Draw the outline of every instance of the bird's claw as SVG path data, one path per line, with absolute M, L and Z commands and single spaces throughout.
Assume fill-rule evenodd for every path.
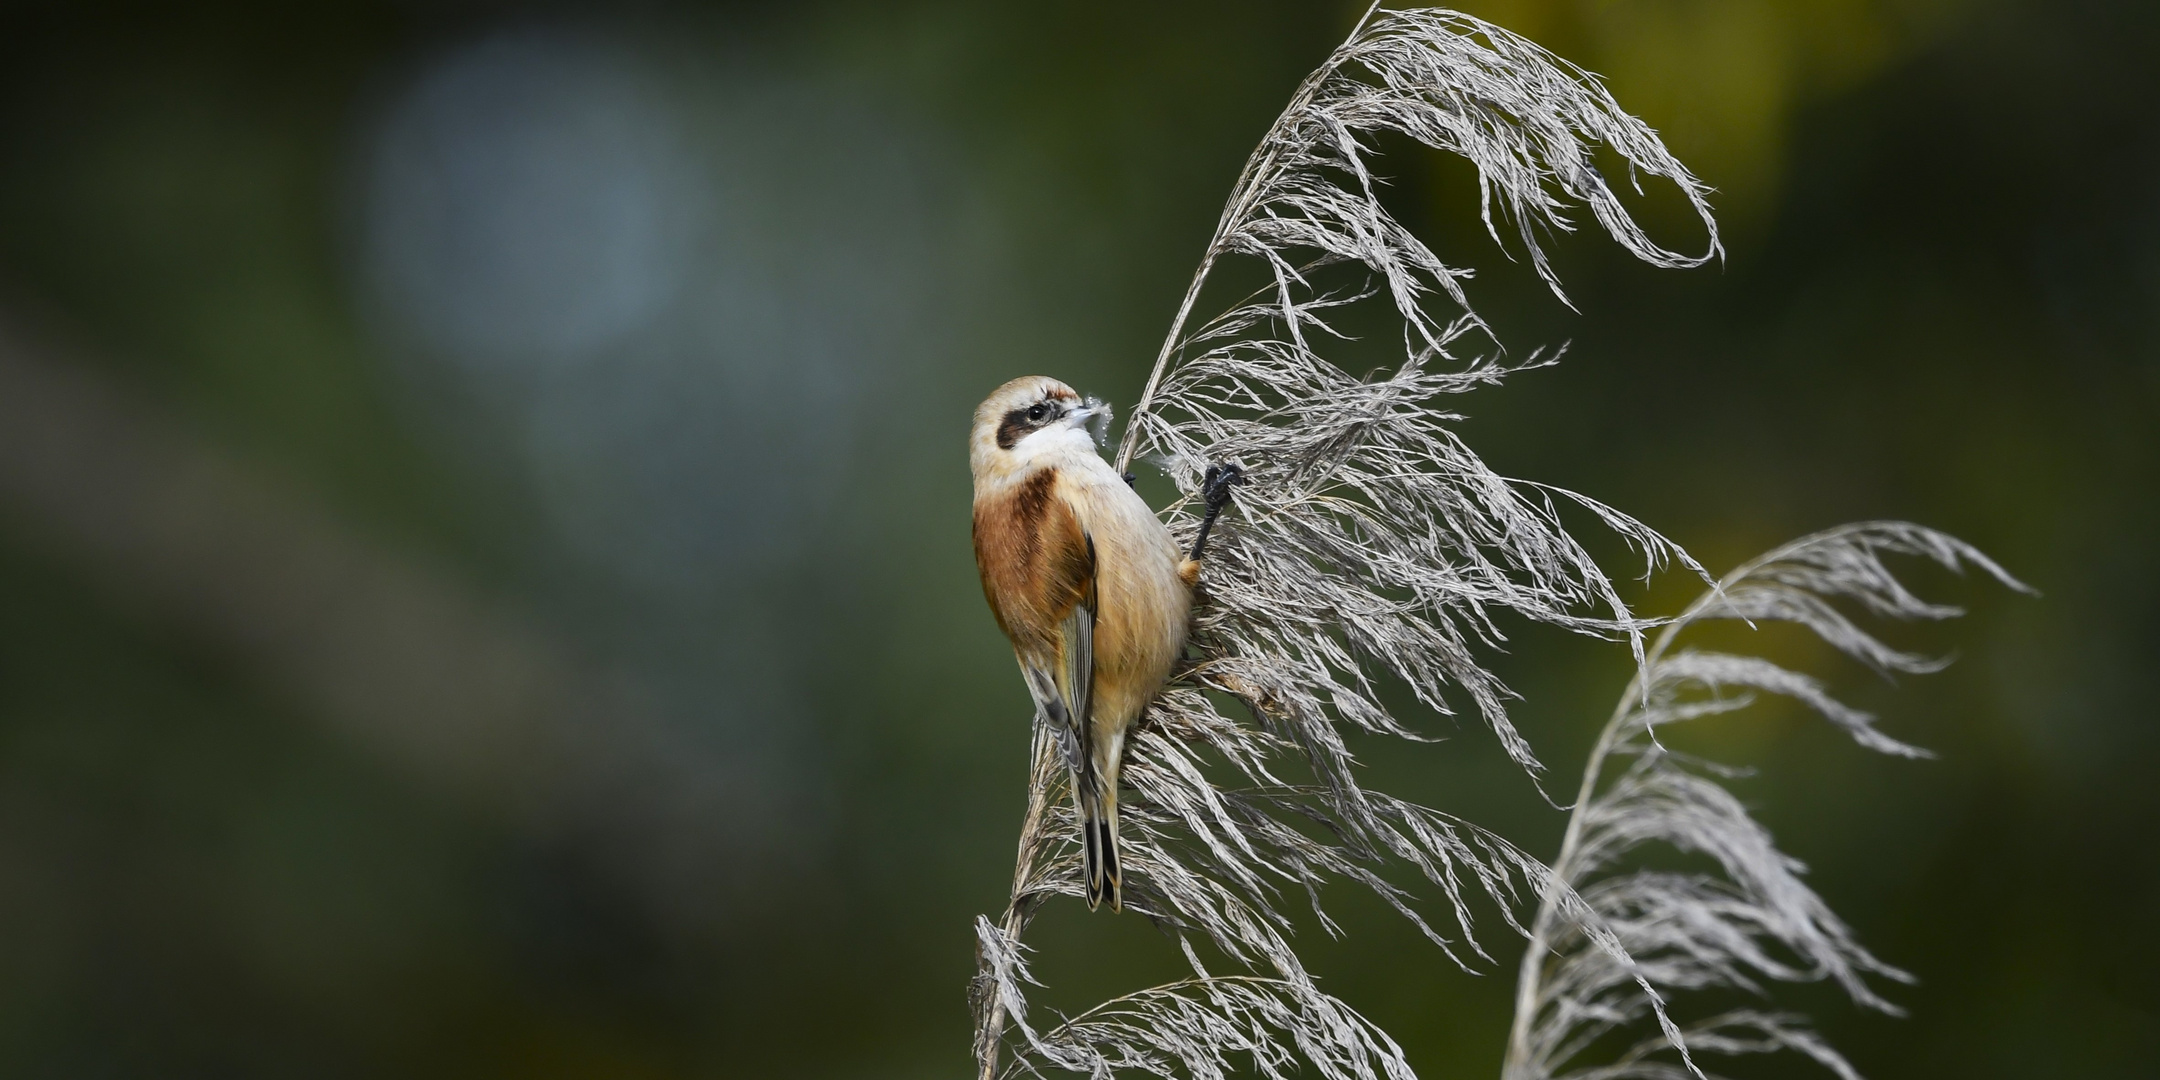
M 1202 558 L 1211 529 L 1223 509 L 1231 500 L 1233 487 L 1246 484 L 1243 470 L 1235 464 L 1210 465 L 1202 480 L 1201 493 L 1206 508 L 1189 560 L 1196 563 Z
M 1201 491 L 1205 505 L 1210 514 L 1216 514 L 1231 501 L 1233 487 L 1245 486 L 1248 482 L 1241 467 L 1235 464 L 1209 465 L 1203 478 Z

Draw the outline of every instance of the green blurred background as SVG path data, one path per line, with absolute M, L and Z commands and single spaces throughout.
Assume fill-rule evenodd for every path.
M 137 5 L 16 1 L 0 9 L 0 1076 L 928 1077 L 965 1075 L 972 917 L 1003 904 L 1025 775 L 1027 701 L 972 575 L 962 428 L 983 392 L 1032 371 L 1129 403 L 1245 153 L 1357 11 L 1320 2 L 376 3 Z M 1871 1077 L 2149 1076 L 2160 1027 L 2160 799 L 2151 780 L 2160 733 L 2160 8 L 2134 0 L 1499 0 L 1468 6 L 1596 71 L 1716 188 L 1729 259 L 1696 272 L 1650 271 L 1591 236 L 1557 244 L 1573 314 L 1482 238 L 1462 170 L 1414 155 L 1388 159 L 1395 200 L 1450 259 L 1484 267 L 1474 292 L 1516 349 L 1572 342 L 1566 363 L 1466 399 L 1468 437 L 1500 471 L 1568 485 L 1638 514 L 1719 570 L 1801 532 L 1860 517 L 1910 518 L 1972 539 L 2046 594 L 2036 602 L 1937 574 L 1917 579 L 1973 616 L 1896 640 L 1960 656 L 1948 673 L 1889 687 L 1817 653 L 1789 652 L 1940 760 L 1879 761 L 1783 710 L 1719 733 L 1718 752 L 1764 766 L 1741 791 L 1878 954 L 1921 975 L 1900 1021 L 1799 994 Z M 1426 1077 L 1496 1076 L 1516 950 L 1491 920 L 1495 967 L 1464 975 L 1354 896 L 1341 896 L 1349 941 L 1306 938 L 1316 972 L 1400 1037 Z M 1363 746 L 1375 778 L 1550 852 L 1562 826 L 1473 725 L 1435 747 Z M 1539 751 L 1566 776 L 1629 675 L 1624 651 L 1524 632 L 1500 663 Z M 1050 1004 L 1077 1005 L 1169 969 L 1172 946 L 1137 920 L 1052 912 L 1037 933 Z M 1684 602 L 1685 581 L 1654 587 L 1653 607 Z

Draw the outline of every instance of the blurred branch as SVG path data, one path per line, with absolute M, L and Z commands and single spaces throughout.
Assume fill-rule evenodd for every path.
M 750 812 L 757 762 L 723 761 L 710 749 L 694 748 L 644 705 L 635 680 L 593 665 L 534 625 L 481 598 L 443 569 L 366 537 L 297 483 L 241 459 L 91 369 L 36 346 L 13 326 L 0 320 L 0 512 L 100 583 L 109 596 L 208 643 L 309 715 L 436 786 L 517 821 L 547 828 L 601 817 L 610 858 L 632 850 L 633 872 L 666 874 L 657 895 L 698 908 L 710 907 L 710 887 L 682 887 L 684 870 L 736 877 L 743 844 L 767 841 L 779 814 Z
M 539 635 L 485 608 L 442 573 L 361 538 L 318 502 L 205 441 L 79 365 L 62 364 L 0 330 L 0 492 L 27 523 L 120 596 L 148 598 L 154 613 L 204 638 L 346 733 L 405 764 L 462 787 L 477 785 L 502 796 L 545 782 L 562 768 L 558 747 L 576 711 L 602 706 L 589 679 Z

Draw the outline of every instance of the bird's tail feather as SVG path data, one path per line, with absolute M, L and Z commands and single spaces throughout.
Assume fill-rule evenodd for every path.
M 1121 909 L 1121 880 L 1118 853 L 1117 809 L 1115 788 L 1098 784 L 1093 776 L 1080 777 L 1074 785 L 1083 841 L 1083 866 L 1089 909 L 1094 910 L 1107 898 L 1115 912 Z

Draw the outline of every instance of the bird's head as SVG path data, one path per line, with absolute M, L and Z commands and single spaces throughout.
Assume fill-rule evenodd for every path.
M 970 441 L 971 463 L 978 482 L 1004 476 L 1016 476 L 1039 464 L 1054 464 L 1057 457 L 1074 453 L 1095 454 L 1095 440 L 1101 437 L 1111 416 L 1111 406 L 1096 399 L 1085 399 L 1063 382 L 1040 375 L 1017 378 L 999 387 L 976 409 Z

